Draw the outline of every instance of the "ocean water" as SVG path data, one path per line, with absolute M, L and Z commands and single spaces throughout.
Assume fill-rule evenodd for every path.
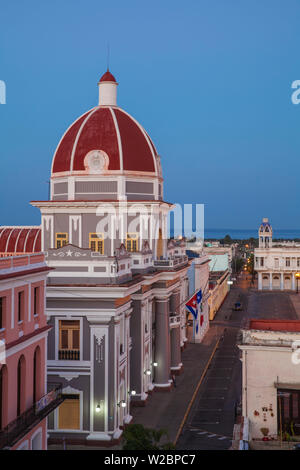
M 246 230 L 238 229 L 205 229 L 204 232 L 205 239 L 220 239 L 224 238 L 228 234 L 233 239 L 247 239 L 251 237 L 258 238 L 258 229 L 250 229 Z M 292 239 L 296 238 L 300 238 L 300 229 L 287 229 L 283 230 L 275 230 L 273 233 L 273 238 Z

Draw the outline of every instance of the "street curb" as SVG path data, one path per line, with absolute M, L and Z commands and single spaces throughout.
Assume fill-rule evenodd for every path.
M 184 416 L 181 423 L 178 431 L 174 440 L 173 445 L 176 446 L 176 445 L 181 433 L 186 421 L 196 397 L 202 382 L 205 376 L 209 366 L 211 362 L 218 347 L 219 343 L 221 339 L 221 335 L 216 343 L 214 348 L 208 361 L 202 374 L 195 390 L 192 397 Z

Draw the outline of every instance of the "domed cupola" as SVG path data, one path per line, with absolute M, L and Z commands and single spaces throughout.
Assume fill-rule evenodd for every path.
M 163 200 L 163 182 L 160 159 L 154 144 L 145 130 L 135 119 L 117 105 L 117 88 L 118 82 L 108 69 L 98 82 L 99 92 L 99 104 L 79 117 L 67 130 L 58 145 L 53 158 L 51 176 L 51 200 L 93 200 L 97 201 L 114 200 Z
M 258 234 L 259 238 L 259 247 L 262 248 L 268 248 L 272 246 L 272 237 L 273 233 L 272 231 L 272 227 L 269 222 L 269 218 L 263 218 L 261 225 L 260 225 Z

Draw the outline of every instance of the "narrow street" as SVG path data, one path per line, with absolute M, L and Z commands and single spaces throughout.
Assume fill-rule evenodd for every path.
M 231 445 L 236 405 L 241 401 L 241 363 L 239 357 L 239 350 L 236 344 L 240 327 L 250 318 L 276 318 L 297 319 L 297 315 L 288 293 L 280 292 L 258 292 L 251 288 L 246 275 L 242 274 L 237 285 L 233 287 L 215 318 L 211 323 L 211 327 L 222 326 L 223 332 L 216 352 L 205 377 L 201 385 L 197 396 L 187 419 L 182 433 L 177 442 L 176 449 L 199 450 L 222 450 L 229 449 Z M 242 304 L 244 310 L 236 312 L 232 310 L 233 305 L 238 299 Z

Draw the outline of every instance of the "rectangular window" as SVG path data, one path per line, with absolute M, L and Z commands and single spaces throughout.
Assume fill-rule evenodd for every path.
M 138 234 L 136 233 L 127 233 L 126 243 L 126 247 L 127 251 L 131 252 L 135 252 L 138 251 Z
M 290 267 L 290 258 L 286 258 L 286 267 Z
M 59 360 L 80 360 L 80 322 L 71 320 L 59 320 Z
M 300 258 L 297 258 L 297 267 L 300 267 Z
M 56 247 L 57 249 L 62 247 L 68 244 L 68 234 L 66 233 L 56 233 Z
M 65 399 L 63 403 L 59 406 L 58 411 L 58 425 L 59 429 L 72 429 L 76 430 L 80 429 L 80 402 L 79 395 L 65 395 Z
M 18 291 L 18 322 L 21 322 L 24 318 L 24 291 L 20 291 L 19 293 Z
M 264 266 L 264 258 L 260 258 L 260 266 Z
M 90 249 L 94 252 L 98 252 L 102 254 L 104 254 L 104 243 L 103 234 L 101 233 L 90 233 L 89 236 L 89 245 Z
M 33 313 L 34 315 L 38 315 L 40 312 L 39 313 L 40 299 L 40 289 L 39 287 L 35 287 L 34 290 L 33 295 L 34 293 L 34 298 Z
M 279 417 L 278 424 L 278 429 L 279 433 L 284 431 L 286 429 L 293 429 L 293 434 L 300 435 L 300 412 L 300 392 L 296 390 L 277 389 L 278 405 L 278 413 Z
M 276 269 L 277 268 L 279 267 L 279 259 L 277 258 L 276 257 L 274 261 L 275 261 L 274 265 Z

